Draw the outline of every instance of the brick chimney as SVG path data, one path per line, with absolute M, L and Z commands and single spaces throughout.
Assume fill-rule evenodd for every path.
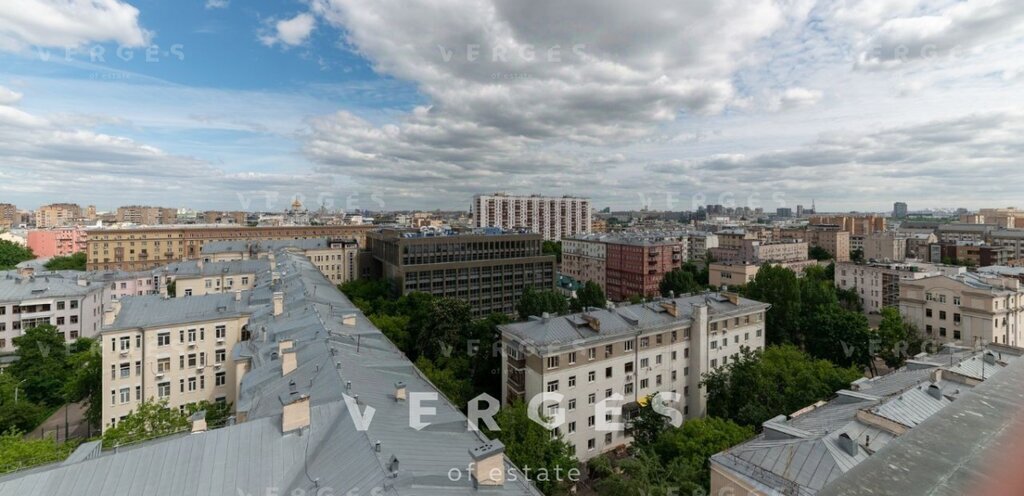
M 274 292 L 272 297 L 273 307 L 273 316 L 280 316 L 283 312 L 284 301 L 283 300 L 284 296 L 283 292 Z
M 301 392 L 296 389 L 292 390 L 279 396 L 279 398 L 283 406 L 282 415 L 282 433 L 287 433 L 305 428 L 310 425 L 310 407 L 309 402 L 310 398 L 308 394 Z
M 297 368 L 297 360 L 296 351 L 294 348 L 290 348 L 279 353 L 282 370 L 282 376 L 288 375 Z
M 468 451 L 473 460 L 473 466 L 471 476 L 475 487 L 502 487 L 505 481 L 504 446 L 499 440 L 494 440 Z
M 191 424 L 191 433 L 198 433 L 205 432 L 208 428 L 206 420 L 206 410 L 198 410 L 188 418 Z
M 109 303 L 109 307 L 104 310 L 103 319 L 103 326 L 109 326 L 113 324 L 121 308 L 121 302 L 118 300 L 114 300 Z

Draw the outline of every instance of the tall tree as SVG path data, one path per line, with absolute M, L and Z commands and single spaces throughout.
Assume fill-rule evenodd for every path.
M 576 459 L 570 454 L 569 445 L 559 436 L 553 439 L 550 432 L 528 417 L 526 405 L 520 401 L 503 408 L 494 416 L 500 431 L 486 431 L 488 438 L 500 440 L 505 446 L 506 455 L 522 470 L 527 470 L 534 475 L 544 468 L 550 476 L 546 481 L 534 479 L 538 488 L 547 496 L 566 494 L 570 485 L 566 475 L 569 469 L 577 467 Z M 555 479 L 556 467 L 562 475 L 561 480 Z
M 607 304 L 607 299 L 605 294 L 600 285 L 592 281 L 587 281 L 581 289 L 576 292 L 576 296 L 571 303 L 571 309 L 575 312 L 579 312 L 588 307 L 605 308 Z
M 85 401 L 87 403 L 86 420 L 94 427 L 100 427 L 102 416 L 102 355 L 99 343 L 90 338 L 79 338 L 72 346 L 71 353 L 68 360 L 70 370 L 68 380 L 64 385 L 63 393 L 66 402 L 71 402 Z
M 923 339 L 916 327 L 909 323 L 904 322 L 898 310 L 892 307 L 886 307 L 881 310 L 882 319 L 877 332 L 879 344 L 877 352 L 889 368 L 897 368 L 903 365 L 908 357 L 913 356 L 921 352 L 923 345 Z
M 107 429 L 103 434 L 103 446 L 108 448 L 154 438 L 186 430 L 189 426 L 188 417 L 177 409 L 168 408 L 166 400 L 156 401 L 143 400 L 135 409 L 122 419 L 113 427 Z
M 874 370 L 872 341 L 875 337 L 865 316 L 861 313 L 844 310 L 836 304 L 823 307 L 808 315 L 804 323 L 807 332 L 806 349 L 811 355 L 845 367 L 852 366 L 861 370 L 868 369 Z
M 659 284 L 659 290 L 663 296 L 668 296 L 670 292 L 678 295 L 682 294 L 697 293 L 704 289 L 697 281 L 692 272 L 681 269 L 674 269 L 665 274 Z
M 568 302 L 565 296 L 553 290 L 539 290 L 531 286 L 527 286 L 524 290 L 517 306 L 518 315 L 521 320 L 525 320 L 532 316 L 540 316 L 544 313 L 548 313 L 556 315 L 564 314 L 568 312 Z
M 556 263 L 561 263 L 562 257 L 562 247 L 561 242 L 557 241 L 543 241 L 542 246 L 542 253 L 546 255 L 556 255 Z
M 801 293 L 800 285 L 795 273 L 788 268 L 767 264 L 760 268 L 753 280 L 747 286 L 745 292 L 748 297 L 755 300 L 771 304 L 766 316 L 766 339 L 768 344 L 793 343 L 800 339 Z
M 67 270 L 86 271 L 86 253 L 84 252 L 78 252 L 68 256 L 60 256 L 52 258 L 44 264 L 44 267 L 49 270 Z
M 62 405 L 64 399 L 63 388 L 68 379 L 70 371 L 67 352 L 63 335 L 54 326 L 46 324 L 25 330 L 24 334 L 13 339 L 18 360 L 11 364 L 9 368 L 11 373 L 24 382 L 24 390 L 27 398 L 35 402 L 50 406 Z
M 466 301 L 452 298 L 434 298 L 428 308 L 428 316 L 421 329 L 416 342 L 419 347 L 420 354 L 432 360 L 442 356 L 451 356 L 456 349 L 464 346 L 467 333 L 466 329 L 472 318 L 471 308 Z
M 822 261 L 828 260 L 832 258 L 832 255 L 828 253 L 825 249 L 819 246 L 813 246 L 808 251 L 808 257 L 815 260 Z
M 6 270 L 14 268 L 17 264 L 26 261 L 36 258 L 31 249 L 7 240 L 0 240 L 0 270 Z

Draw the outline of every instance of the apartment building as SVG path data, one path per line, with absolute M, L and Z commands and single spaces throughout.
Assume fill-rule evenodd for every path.
M 46 258 L 57 256 L 66 256 L 85 251 L 87 247 L 85 229 L 75 226 L 69 226 L 46 229 L 29 230 L 27 234 L 27 245 L 37 257 Z
M 837 288 L 854 291 L 858 295 L 863 311 L 868 314 L 879 313 L 883 308 L 890 307 L 899 308 L 900 282 L 921 279 L 938 275 L 956 276 L 965 272 L 965 268 L 961 267 L 914 262 L 898 263 L 871 262 L 865 263 L 842 262 L 835 265 L 834 283 Z
M 119 207 L 116 211 L 115 218 L 117 222 L 125 222 L 143 225 L 175 224 L 177 221 L 177 209 L 172 208 L 133 205 Z
M 958 342 L 968 346 L 975 346 L 987 343 L 995 343 L 1017 346 L 1023 343 L 1022 326 L 1024 322 L 1024 289 L 1018 279 L 983 273 L 965 273 L 952 277 L 942 275 L 913 280 L 900 281 L 900 310 L 906 320 L 916 326 L 928 338 L 944 342 Z
M 991 225 L 979 224 L 951 223 L 939 225 L 936 232 L 939 242 L 973 242 L 982 243 L 988 241 L 992 232 L 996 231 L 996 227 Z
M 82 217 L 82 211 L 80 206 L 76 204 L 66 203 L 56 203 L 39 207 L 35 214 L 35 224 L 37 228 L 48 228 L 69 226 L 81 221 Z
M 245 225 L 247 224 L 248 213 L 243 211 L 207 211 L 202 214 L 204 222 L 208 224 L 222 224 Z
M 895 232 L 886 232 L 882 233 L 874 233 L 866 236 L 863 245 L 863 254 L 865 259 L 869 260 L 902 262 L 906 260 L 907 246 L 907 237 Z
M 179 298 L 250 290 L 255 286 L 258 274 L 272 270 L 273 261 L 261 260 L 249 260 L 210 262 L 201 259 L 171 264 L 162 269 L 153 270 L 165 289 L 162 293 L 166 293 L 166 287 L 173 282 L 175 296 Z
M 104 312 L 101 339 L 103 354 L 103 391 L 110 395 L 103 400 L 103 430 L 114 426 L 144 400 L 166 400 L 169 407 L 183 409 L 189 404 L 204 401 L 232 402 L 236 396 L 236 372 L 228 358 L 232 348 L 241 340 L 251 313 L 248 307 L 250 295 L 237 292 L 170 299 L 162 295 L 136 296 L 116 301 Z
M 834 215 L 812 215 L 809 219 L 809 224 L 816 225 L 832 225 L 837 226 L 840 230 L 848 232 L 852 235 L 867 235 L 886 230 L 887 222 L 884 216 L 869 214 L 836 214 Z
M 1007 229 L 1024 228 L 1024 212 L 1012 207 L 1006 208 L 988 208 L 980 209 L 976 214 L 962 214 L 960 217 L 960 223 L 981 224 L 992 225 Z
M 675 236 L 641 235 L 643 236 L 606 238 L 606 271 L 605 286 L 606 296 L 613 301 L 622 301 L 634 296 L 651 297 L 660 295 L 659 285 L 665 274 L 682 266 L 687 260 L 687 243 Z
M 1012 251 L 1010 255 L 1012 259 L 1020 259 L 1024 258 L 1024 229 L 999 229 L 991 232 L 990 237 L 990 244 L 996 247 L 1007 248 Z M 1024 218 L 1020 222 L 1024 228 Z
M 503 231 L 491 228 L 461 234 L 449 231 L 434 233 L 388 229 L 367 233 L 367 247 L 375 262 L 377 273 L 394 284 L 401 294 L 417 291 L 444 297 L 456 298 L 469 303 L 475 316 L 482 316 L 497 312 L 514 315 L 523 290 L 528 286 L 540 289 L 556 289 L 555 256 L 542 254 L 542 238 L 539 234 Z
M 545 240 L 557 241 L 563 238 L 590 233 L 592 220 L 591 203 L 589 199 L 568 196 L 560 197 L 546 197 L 538 195 L 521 196 L 496 193 L 491 195 L 475 195 L 471 207 L 474 227 L 480 228 L 491 227 L 505 229 L 526 229 L 542 235 Z
M 359 243 L 354 239 L 323 238 L 302 239 L 212 242 L 204 245 L 201 252 L 202 259 L 208 262 L 215 261 L 230 261 L 272 257 L 273 252 L 285 250 L 302 254 L 315 264 L 328 279 L 336 284 L 352 281 L 360 277 L 361 271 Z
M 915 355 L 905 366 L 879 377 L 858 379 L 829 399 L 765 421 L 758 436 L 711 456 L 710 495 L 745 495 L 968 494 L 983 480 L 998 480 L 991 461 L 1005 455 L 1005 451 L 991 449 L 1016 442 L 1012 427 L 1022 407 L 1019 392 L 1024 376 L 1024 349 L 994 344 L 983 347 L 945 347 L 935 353 Z
M 816 226 L 810 225 L 805 228 L 799 229 L 781 229 L 779 233 L 779 239 L 800 240 L 805 241 L 809 248 L 819 247 L 826 251 L 835 261 L 840 262 L 848 261 L 851 250 L 850 243 L 850 232 L 841 230 L 838 226 Z
M 819 261 L 812 259 L 797 260 L 780 262 L 765 262 L 761 263 L 745 261 L 723 262 L 715 262 L 709 265 L 709 285 L 713 287 L 734 287 L 744 285 L 752 281 L 764 265 L 780 266 L 792 270 L 798 277 L 802 277 L 808 267 L 819 266 Z
M 31 268 L 17 271 L 7 271 L 0 275 L 0 353 L 11 353 L 16 350 L 12 339 L 22 335 L 25 330 L 41 325 L 47 324 L 55 326 L 67 341 L 73 341 L 80 337 L 95 337 L 100 331 L 102 307 L 102 286 L 82 278 L 74 279 L 41 274 L 37 276 Z
M 725 292 L 660 300 L 610 309 L 590 309 L 586 312 L 557 317 L 537 316 L 525 322 L 499 326 L 502 337 L 502 402 L 528 401 L 544 392 L 563 395 L 561 401 L 544 405 L 552 415 L 560 409 L 565 415 L 565 423 L 556 429 L 570 445 L 577 458 L 582 461 L 629 444 L 632 440 L 627 429 L 603 428 L 603 422 L 627 422 L 640 403 L 659 392 L 678 393 L 683 399 L 668 403 L 688 419 L 702 417 L 706 411 L 705 392 L 700 383 L 703 374 L 737 359 L 742 349 L 761 349 L 764 345 L 764 314 L 768 305 Z M 622 409 L 620 414 L 605 414 L 602 406 Z
M 356 239 L 358 243 L 364 244 L 365 233 L 374 227 L 349 225 L 258 227 L 211 225 L 177 225 L 128 228 L 89 230 L 87 236 L 87 270 L 118 270 L 134 271 L 151 269 L 177 261 L 200 258 L 203 246 L 207 243 L 221 241 L 272 240 L 324 238 Z
M 716 233 L 718 243 L 716 247 L 708 249 L 715 261 L 737 261 L 741 259 L 741 252 L 745 243 L 749 242 L 762 240 L 761 236 L 752 231 L 743 229 L 726 229 Z
M 687 260 L 701 260 L 708 254 L 711 249 L 719 246 L 718 236 L 714 233 L 697 231 L 693 231 L 685 233 L 684 238 L 687 243 Z
M 745 240 L 742 245 L 739 255 L 739 260 L 743 261 L 766 262 L 793 262 L 808 259 L 808 245 L 806 242 L 793 240 L 766 243 L 758 240 Z
M 20 224 L 20 214 L 15 205 L 8 203 L 0 203 L 0 229 L 9 229 Z
M 592 234 L 562 239 L 562 260 L 560 268 L 561 273 L 583 283 L 590 281 L 597 283 L 604 290 L 606 286 L 606 246 L 602 235 Z

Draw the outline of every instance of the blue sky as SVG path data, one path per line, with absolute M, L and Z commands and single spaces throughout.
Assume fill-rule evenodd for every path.
M 499 190 L 592 196 L 599 206 L 686 209 L 706 202 L 772 208 L 817 200 L 825 210 L 886 210 L 899 199 L 916 208 L 1003 205 L 1017 200 L 1024 100 L 1024 13 L 1010 0 L 657 0 L 640 10 L 613 0 L 566 0 L 558 3 L 503 0 L 319 0 L 242 2 L 238 0 L 18 0 L 18 7 L 0 9 L 0 146 L 0 199 L 28 208 L 53 201 L 72 201 L 108 209 L 127 202 L 198 208 L 281 208 L 294 195 L 335 208 L 466 208 L 473 193 Z

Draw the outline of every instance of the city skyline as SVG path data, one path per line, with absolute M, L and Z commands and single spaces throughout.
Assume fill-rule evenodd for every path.
M 897 199 L 923 209 L 949 202 L 968 208 L 1013 204 L 1024 123 L 1020 28 L 1024 15 L 1008 1 L 870 3 L 853 1 L 664 4 L 638 13 L 615 2 L 526 6 L 502 1 L 411 6 L 404 3 L 313 0 L 258 7 L 237 2 L 196 0 L 173 5 L 150 1 L 71 2 L 61 8 L 33 0 L 0 14 L 0 137 L 4 202 L 31 205 L 72 198 L 84 204 L 181 204 L 184 197 L 191 208 L 237 210 L 271 195 L 329 199 L 369 209 L 464 209 L 474 193 L 493 191 L 590 196 L 597 207 L 635 208 L 647 198 L 678 197 L 680 207 L 652 205 L 652 209 L 690 210 L 692 204 L 713 204 L 759 192 L 766 212 L 780 195 L 789 208 L 817 196 L 821 211 L 888 211 Z M 59 181 L 68 194 L 53 194 L 52 185 Z

